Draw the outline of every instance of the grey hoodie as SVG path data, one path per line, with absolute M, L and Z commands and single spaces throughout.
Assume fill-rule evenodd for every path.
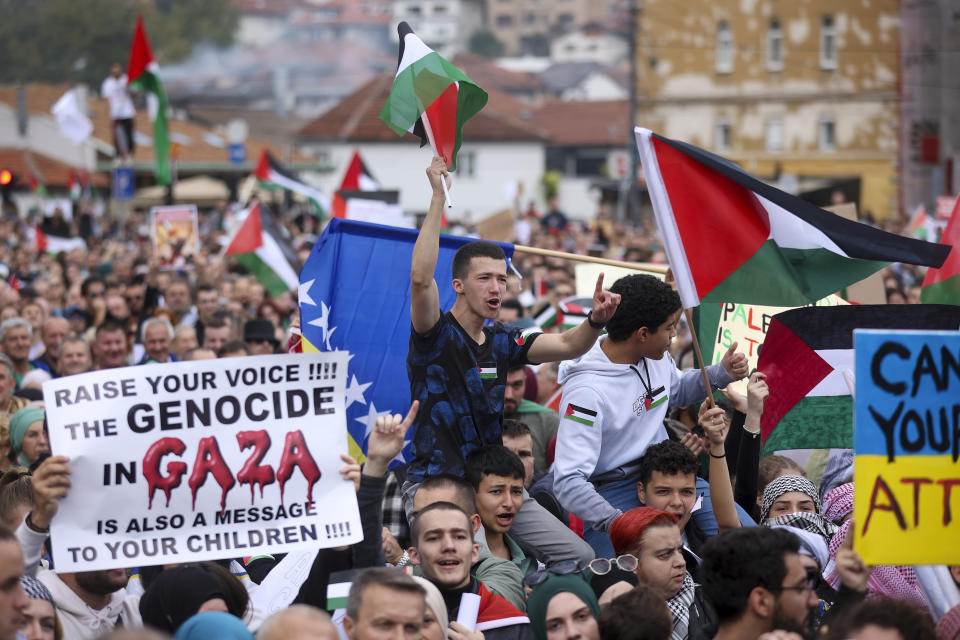
M 601 336 L 591 349 L 581 357 L 561 364 L 558 379 L 563 388 L 554 470 L 556 495 L 562 506 L 588 523 L 606 523 L 619 514 L 619 510 L 599 495 L 590 480 L 623 466 L 636 463 L 649 446 L 668 438 L 663 423 L 669 405 L 685 406 L 704 399 L 706 395 L 699 370 L 679 371 L 668 352 L 659 360 L 643 359 L 635 365 L 613 364 L 600 347 L 606 336 Z M 712 386 L 722 388 L 734 380 L 719 363 L 706 368 Z M 645 400 L 648 385 L 653 394 L 648 406 Z

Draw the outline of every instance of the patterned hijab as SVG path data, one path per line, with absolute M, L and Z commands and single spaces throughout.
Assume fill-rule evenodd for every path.
M 817 514 L 822 514 L 822 505 L 816 487 L 808 478 L 800 475 L 789 474 L 777 478 L 768 484 L 763 493 L 761 512 L 761 519 L 766 520 L 773 504 L 777 498 L 786 493 L 799 492 L 806 494 L 813 500 Z

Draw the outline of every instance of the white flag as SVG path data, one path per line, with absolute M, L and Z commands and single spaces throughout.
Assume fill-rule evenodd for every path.
M 77 144 L 84 142 L 91 134 L 93 130 L 93 125 L 89 118 L 80 110 L 74 90 L 70 89 L 55 103 L 51 110 L 56 119 L 62 135 Z

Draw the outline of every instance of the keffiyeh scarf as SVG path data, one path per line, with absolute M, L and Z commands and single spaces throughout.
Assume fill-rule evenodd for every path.
M 824 540 L 825 544 L 829 543 L 839 529 L 839 527 L 816 513 L 802 512 L 797 512 L 767 519 L 763 523 L 765 527 L 787 526 L 820 535 Z
M 687 640 L 688 635 L 690 608 L 694 600 L 695 592 L 695 584 L 688 571 L 685 576 L 682 586 L 676 595 L 666 601 L 667 606 L 673 617 L 673 630 L 671 636 L 671 640 Z
M 840 523 L 845 516 L 853 512 L 854 483 L 847 483 L 835 488 L 826 494 L 824 498 L 824 511 L 823 515 L 832 522 L 836 523 Z
M 776 499 L 786 493 L 799 492 L 806 494 L 813 500 L 817 514 L 822 514 L 822 505 L 816 488 L 810 480 L 801 475 L 789 474 L 777 478 L 770 482 L 764 490 L 761 509 L 761 519 L 766 520 L 772 506 Z

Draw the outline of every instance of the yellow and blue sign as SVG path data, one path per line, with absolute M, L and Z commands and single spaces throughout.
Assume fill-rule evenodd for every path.
M 960 445 L 960 331 L 904 331 L 858 330 L 854 334 L 856 378 L 854 444 L 856 456 L 854 514 L 856 535 L 854 546 L 867 564 L 960 564 Z

